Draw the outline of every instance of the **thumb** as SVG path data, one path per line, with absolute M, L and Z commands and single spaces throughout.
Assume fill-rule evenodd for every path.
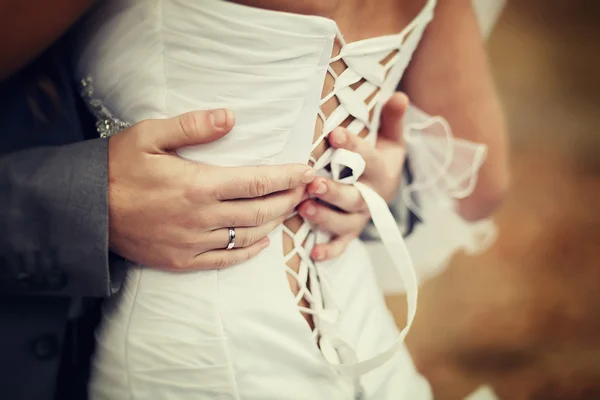
M 209 111 L 195 111 L 182 114 L 173 118 L 151 121 L 155 123 L 152 129 L 153 141 L 154 150 L 163 153 L 183 147 L 188 146 L 208 143 L 216 140 L 224 136 L 231 131 L 234 125 L 235 121 L 234 113 L 230 110 L 226 109 L 218 109 Z
M 401 144 L 403 141 L 403 133 L 404 117 L 409 104 L 409 99 L 404 93 L 396 92 L 387 102 L 382 109 L 380 129 L 379 132 L 379 137 L 387 139 Z

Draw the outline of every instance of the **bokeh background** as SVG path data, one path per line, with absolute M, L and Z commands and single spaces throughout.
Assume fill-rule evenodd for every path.
M 600 0 L 508 0 L 506 7 L 489 39 L 487 46 L 491 64 L 509 124 L 511 143 L 512 187 L 505 203 L 495 216 L 500 231 L 497 243 L 483 254 L 473 257 L 458 253 L 449 268 L 423 285 L 416 323 L 407 341 L 419 369 L 431 382 L 437 399 L 462 399 L 481 385 L 489 386 L 500 400 L 600 400 L 600 133 Z M 388 303 L 400 324 L 404 318 L 404 300 L 401 295 L 389 295 Z

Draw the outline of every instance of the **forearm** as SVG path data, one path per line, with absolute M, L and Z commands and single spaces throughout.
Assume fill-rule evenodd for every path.
M 480 33 L 470 0 L 449 0 L 439 2 L 434 19 L 428 28 L 403 81 L 403 87 L 415 105 L 434 115 L 441 115 L 447 119 L 455 136 L 486 144 L 488 148 L 488 155 L 485 163 L 479 173 L 478 183 L 471 196 L 461 201 L 460 206 L 461 215 L 467 219 L 474 220 L 485 217 L 495 209 L 504 196 L 509 180 L 507 161 L 507 143 L 504 117 L 496 95 L 486 58 Z
M 92 4 L 94 0 L 0 0 L 0 81 L 4 79 L 33 59 L 63 34 Z
M 12 294 L 19 295 L 99 296 L 110 295 L 108 264 L 107 141 L 98 139 L 65 146 L 36 148 L 0 157 L 0 295 Z

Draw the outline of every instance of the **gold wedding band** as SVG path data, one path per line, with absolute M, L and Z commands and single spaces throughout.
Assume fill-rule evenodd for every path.
M 229 241 L 227 246 L 226 249 L 229 250 L 233 249 L 235 245 L 235 240 L 236 236 L 235 229 L 233 228 L 229 228 Z

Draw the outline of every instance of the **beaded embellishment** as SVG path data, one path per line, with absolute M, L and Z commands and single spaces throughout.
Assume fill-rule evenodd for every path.
M 131 123 L 123 121 L 115 117 L 104 105 L 100 100 L 94 97 L 94 92 L 93 81 L 91 77 L 86 77 L 80 81 L 80 93 L 90 111 L 96 118 L 96 128 L 101 138 L 108 138 L 124 130 L 132 125 Z

